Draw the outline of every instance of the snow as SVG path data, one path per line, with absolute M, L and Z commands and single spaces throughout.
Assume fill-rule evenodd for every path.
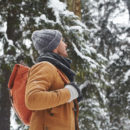
M 124 34 L 120 35 L 119 39 L 122 40 L 123 40 L 127 37 L 127 33 L 122 33 Z
M 7 22 L 4 22 L 0 27 L 0 32 L 5 33 L 7 29 Z
M 116 7 L 117 5 L 117 9 L 112 12 L 108 20 L 110 25 L 111 22 L 117 26 L 120 26 L 129 27 L 130 22 L 129 19 L 129 12 L 127 8 L 127 6 L 124 1 L 121 0 L 119 6 L 117 3 Z M 107 10 L 105 10 L 109 7 L 104 7 L 99 10 L 99 5 L 104 5 L 106 3 L 106 0 L 105 1 L 101 0 L 97 2 L 94 0 L 90 0 L 91 5 L 90 3 L 89 6 L 87 5 L 90 11 L 91 12 L 89 12 L 91 16 L 93 16 L 94 23 L 97 23 L 102 16 L 103 19 L 104 14 L 108 13 L 107 12 Z M 114 4 L 114 0 L 110 1 L 111 0 L 107 0 L 107 1 L 112 3 L 113 2 Z M 114 31 L 112 27 L 111 30 L 112 31 Z M 115 0 L 116 1 L 118 0 Z
M 103 59 L 104 61 L 108 61 L 108 59 L 103 56 L 104 55 L 98 54 L 96 55 L 100 58 L 98 59 Z
M 84 23 L 83 24 L 80 20 L 76 20 L 76 23 L 87 31 L 89 31 Z
M 26 3 L 23 1 L 21 4 L 24 6 Z
M 79 56 L 83 59 L 87 60 L 90 64 L 92 68 L 97 68 L 95 67 L 99 66 L 97 62 L 96 62 L 92 59 L 89 57 L 82 54 L 78 49 L 74 43 L 72 43 L 73 46 L 75 51 L 77 54 Z
M 28 31 L 24 31 L 22 34 L 22 37 L 26 37 L 27 35 L 31 33 L 30 30 L 26 30 Z
M 74 49 L 78 56 L 85 60 L 90 64 L 90 68 L 97 70 L 97 66 L 98 67 L 104 68 L 103 69 L 99 71 L 101 72 L 105 71 L 106 66 L 102 65 L 99 65 L 96 61 L 96 60 L 100 61 L 105 60 L 103 61 L 108 61 L 106 58 L 96 52 L 96 49 L 93 48 L 93 43 L 89 43 L 87 40 L 85 44 L 85 42 L 81 43 L 81 49 L 83 50 L 79 50 L 75 44 L 76 43 L 72 43 Z M 66 4 L 63 3 L 58 0 L 49 0 L 48 5 L 48 7 L 52 9 L 56 17 L 56 21 L 50 20 L 46 17 L 46 13 L 39 16 L 35 17 L 36 27 L 38 27 L 41 20 L 43 20 L 47 23 L 51 23 L 51 25 L 53 25 L 57 23 L 62 25 L 61 22 L 62 21 L 60 16 L 61 14 L 66 17 L 70 16 L 75 18 L 78 16 L 75 16 L 73 12 L 66 10 Z M 108 22 L 112 22 L 117 25 L 122 26 L 128 27 L 129 25 L 129 21 L 128 10 L 125 9 L 127 8 L 123 3 L 121 7 L 121 8 L 116 10 L 111 16 L 111 18 Z M 96 29 L 93 29 L 89 30 L 84 23 L 83 23 L 79 20 L 75 19 L 74 22 L 77 24 L 74 26 L 70 26 L 65 25 L 64 28 L 68 31 L 76 32 L 77 30 L 77 35 L 79 32 L 81 36 L 80 36 L 78 40 L 83 40 L 83 32 L 87 33 L 87 32 L 91 33 L 91 37 L 95 36 L 94 33 L 98 30 L 100 30 L 100 28 L 96 23 L 99 21 L 95 18 L 95 22 L 94 20 Z M 106 118 L 108 118 L 107 113 L 104 108 L 101 108 L 99 103 L 96 98 L 94 99 L 86 99 L 87 101 L 87 105 L 94 108 L 91 109 L 94 113 L 99 113 L 97 117 Z M 96 16 L 96 17 L 101 18 L 97 16 L 100 14 L 98 13 L 102 13 L 99 15 L 103 16 L 105 11 L 106 10 L 102 9 L 101 12 L 98 12 L 97 9 L 96 4 L 102 4 L 100 3 L 104 1 L 96 2 L 94 1 L 96 0 L 91 0 L 92 3 L 93 1 L 92 9 L 90 13 L 95 17 Z M 17 130 L 19 126 L 17 125 L 14 112 L 12 108 L 11 109 L 11 119 L 10 117 L 11 125 L 11 130 Z M 110 56 L 111 61 L 110 63 L 114 62 L 114 60 L 119 59 L 122 54 L 121 50 L 117 50 L 115 54 Z M 104 104 L 108 103 L 106 97 L 105 99 L 106 94 L 102 90 L 98 89 L 100 95 L 103 100 Z M 32 43 L 30 39 L 24 39 L 23 42 L 27 47 L 27 48 L 31 48 Z M 28 23 L 29 18 L 22 15 L 21 16 L 21 22 L 24 18 L 24 20 L 21 24 L 21 30 L 23 25 L 24 26 L 27 21 Z M 120 35 L 119 39 L 128 41 L 130 44 L 130 38 L 125 38 L 127 37 L 127 33 L 123 33 L 125 34 Z M 127 81 L 130 77 L 130 70 L 129 70 L 125 73 L 124 77 L 124 81 Z M 7 29 L 7 23 L 3 23 L 3 28 L 1 27 L 0 31 L 5 33 Z M 86 80 L 83 84 L 79 85 L 81 90 L 89 84 L 90 82 Z M 0 56 L 3 55 L 3 45 L 1 41 L 0 42 Z M 87 56 L 92 54 L 92 53 L 96 54 L 97 58 L 94 60 L 89 56 Z M 103 76 L 101 74 L 100 80 L 104 81 L 108 85 L 110 84 L 105 80 Z M 95 122 L 98 127 L 99 130 L 100 128 L 100 121 L 96 120 Z M 5 34 L 5 36 L 10 45 L 13 45 L 13 41 L 9 40 Z M 101 88 L 101 84 L 99 80 L 99 83 L 95 83 L 97 87 Z M 23 37 L 24 37 L 31 32 L 23 32 Z M 92 116 L 87 116 L 86 118 L 90 120 L 93 120 Z M 100 40 L 95 38 L 96 43 L 94 44 L 99 44 Z M 107 26 L 109 30 L 113 31 L 115 31 L 109 26 L 111 25 Z M 121 49 L 125 50 L 127 46 L 121 46 Z M 116 82 L 113 80 L 111 80 L 111 83 L 113 84 Z M 128 96 L 128 101 L 130 101 L 130 93 Z M 130 121 L 126 120 L 128 121 L 124 124 L 130 124 Z M 121 13 L 119 13 L 120 9 L 124 11 Z M 95 72 L 90 69 L 89 71 L 93 73 Z M 32 50 L 30 50 L 30 56 L 32 54 Z M 20 51 L 16 50 L 18 55 L 19 52 L 20 54 Z M 22 5 L 26 4 L 22 1 Z M 84 109 L 88 109 L 86 106 Z M 125 127 L 129 128 L 128 126 Z M 96 118 L 96 114 L 95 115 Z
M 52 8 L 59 12 L 60 11 L 64 11 L 66 8 L 66 4 L 62 2 L 61 2 L 58 0 L 49 0 L 48 5 L 48 7 Z
M 128 92 L 128 97 L 127 97 L 129 104 L 130 102 L 130 92 Z
M 28 128 L 29 127 L 23 124 L 18 123 L 20 124 L 18 124 L 17 120 L 16 122 L 17 118 L 14 110 L 11 106 L 10 112 L 11 110 L 10 123 L 10 130 L 27 130 Z
M 83 31 L 83 30 L 81 26 L 72 26 L 71 25 L 70 30 L 76 30 L 74 31 L 78 30 L 80 34 L 81 33 L 82 35 Z
M 130 77 L 130 68 L 125 74 L 124 78 L 124 82 L 127 81 Z
M 128 42 L 130 45 L 130 37 L 127 37 L 126 42 Z
M 111 58 L 110 59 L 114 60 L 119 59 L 119 55 L 117 54 L 113 54 Z
M 41 20 L 45 20 L 44 21 L 52 24 L 52 26 L 55 22 L 53 20 L 49 20 L 46 16 L 47 15 L 43 14 L 39 17 Z
M 30 48 L 32 44 L 31 40 L 27 39 L 24 39 L 23 42 L 29 50 L 29 48 Z
M 18 130 L 18 126 L 19 127 L 16 121 L 15 120 L 16 116 L 15 118 L 15 113 L 12 107 L 11 110 L 11 115 L 10 120 L 10 124 L 11 128 L 10 126 L 11 130 Z
M 0 33 L 3 33 L 4 36 L 6 34 L 7 26 L 7 22 L 4 22 L 0 27 Z M 0 56 L 3 56 L 4 55 L 3 48 L 3 43 L 1 38 L 0 41 Z M 1 17 L 0 15 L 0 19 L 1 21 Z
M 0 56 L 3 56 L 4 52 L 3 51 L 3 44 L 0 40 Z
M 27 17 L 22 14 L 20 14 L 20 23 L 21 21 L 19 28 L 20 26 L 20 28 L 22 31 L 25 25 L 26 27 L 27 22 L 28 24 L 29 18 L 30 17 Z
M 66 8 L 66 4 L 62 2 L 61 2 L 58 0 L 49 0 L 48 5 L 49 8 L 53 8 L 51 9 L 53 10 L 56 17 L 56 22 L 59 23 L 60 23 L 61 20 L 60 19 L 59 12 L 63 12 Z
M 126 116 L 121 118 L 121 123 L 123 127 L 123 130 L 130 130 L 130 120 L 127 118 L 129 118 L 128 115 Z
M 126 26 L 130 25 L 129 24 L 129 14 L 126 4 L 123 2 L 121 2 L 120 7 L 120 9 L 116 10 L 116 12 L 112 15 L 111 19 L 115 25 L 116 24 Z M 122 13 L 120 12 L 122 9 Z
M 113 80 L 111 80 L 110 83 L 113 84 L 116 82 Z
M 81 90 L 87 87 L 90 82 L 86 80 L 84 83 L 79 86 L 80 90 Z

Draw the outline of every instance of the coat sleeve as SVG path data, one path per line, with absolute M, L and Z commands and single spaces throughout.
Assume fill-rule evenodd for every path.
M 30 69 L 30 71 L 26 87 L 25 96 L 25 103 L 28 109 L 33 110 L 44 110 L 50 108 L 51 108 L 67 103 L 67 102 L 70 98 L 70 93 L 68 89 L 67 88 L 63 88 L 58 90 L 52 91 L 48 91 L 49 89 L 53 84 L 55 76 L 56 71 L 57 71 L 55 67 L 52 65 L 46 62 L 43 62 L 36 65 Z

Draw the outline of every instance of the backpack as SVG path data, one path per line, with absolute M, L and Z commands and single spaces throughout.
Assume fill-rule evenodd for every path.
M 32 111 L 28 109 L 25 105 L 25 92 L 26 86 L 28 75 L 28 73 L 30 69 L 29 67 L 19 64 L 15 64 L 15 65 L 9 79 L 8 85 L 10 96 L 12 106 L 16 114 L 22 122 L 23 124 L 28 125 L 30 124 L 31 114 L 32 116 Z M 67 79 L 64 76 L 58 68 L 57 71 L 63 80 L 66 84 L 69 83 Z
M 29 125 L 31 116 L 32 115 L 32 111 L 28 109 L 25 105 L 25 94 L 26 84 L 28 76 L 28 73 L 30 69 L 29 67 L 19 64 L 15 64 L 15 65 L 9 79 L 8 85 L 10 96 L 12 106 L 15 111 L 15 112 L 19 118 L 25 125 Z

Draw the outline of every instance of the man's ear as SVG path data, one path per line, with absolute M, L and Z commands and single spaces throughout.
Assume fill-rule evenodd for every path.
M 57 50 L 57 48 L 53 50 L 54 53 L 58 53 Z

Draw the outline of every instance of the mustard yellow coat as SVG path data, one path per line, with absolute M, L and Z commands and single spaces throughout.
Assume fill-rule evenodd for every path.
M 73 102 L 67 103 L 67 102 L 70 98 L 70 94 L 68 90 L 69 89 L 64 88 L 64 84 L 65 84 L 63 80 L 59 74 L 56 67 L 50 63 L 45 61 L 37 64 L 33 66 L 30 70 L 28 79 L 26 87 L 25 98 L 25 103 L 28 108 L 29 109 L 33 111 L 30 124 L 30 130 L 75 130 L 75 119 L 74 108 L 74 104 Z M 63 74 L 68 81 L 69 81 L 67 77 Z M 77 116 L 76 119 L 77 121 Z

